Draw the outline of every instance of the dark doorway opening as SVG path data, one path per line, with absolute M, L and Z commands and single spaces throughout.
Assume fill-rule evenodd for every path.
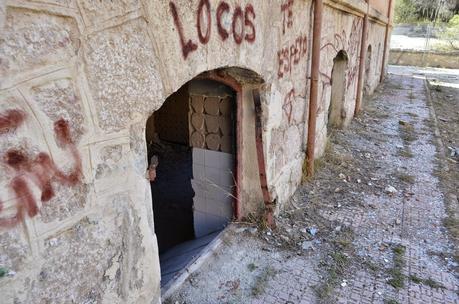
M 346 114 L 344 107 L 346 88 L 346 74 L 348 63 L 348 57 L 344 51 L 340 51 L 334 59 L 333 62 L 334 62 L 331 79 L 331 97 L 329 109 L 328 114 L 328 124 L 327 128 L 329 131 L 335 128 L 342 128 Z
M 186 266 L 198 256 L 201 250 L 215 238 L 233 218 L 234 198 L 236 178 L 236 93 L 229 87 L 213 80 L 195 79 L 182 86 L 179 90 L 167 98 L 163 106 L 152 115 L 147 122 L 146 132 L 149 172 L 151 183 L 155 230 L 158 241 L 161 269 L 161 286 L 166 285 Z

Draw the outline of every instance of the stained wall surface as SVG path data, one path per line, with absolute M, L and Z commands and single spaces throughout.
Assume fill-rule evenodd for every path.
M 188 0 L 155 1 L 135 0 L 96 1 L 84 0 L 0 0 L 0 265 L 9 273 L 0 279 L 1 303 L 158 303 L 160 299 L 160 281 L 157 243 L 154 231 L 150 186 L 145 177 L 147 158 L 145 138 L 146 121 L 163 103 L 168 96 L 202 72 L 229 67 L 238 68 L 233 77 L 240 80 L 242 109 L 240 152 L 242 156 L 241 207 L 242 215 L 262 209 L 263 203 L 259 185 L 254 133 L 254 112 L 251 90 L 255 83 L 246 75 L 257 75 L 257 83 L 261 82 L 263 143 L 269 190 L 280 208 L 300 184 L 306 143 L 312 34 L 312 1 L 286 0 L 228 0 L 224 1 Z M 352 119 L 355 103 L 363 19 L 367 4 L 360 0 L 346 1 L 325 1 L 321 48 L 319 104 L 316 141 L 317 155 L 321 154 L 325 145 L 333 59 L 340 50 L 345 50 L 349 58 L 344 106 L 347 124 Z M 370 21 L 368 40 L 373 49 L 371 83 L 373 89 L 378 85 L 384 53 L 385 19 L 375 14 Z

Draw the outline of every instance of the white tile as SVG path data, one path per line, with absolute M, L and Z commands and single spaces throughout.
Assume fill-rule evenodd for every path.
M 206 224 L 208 228 L 209 232 L 214 232 L 222 229 L 228 224 L 225 218 L 219 216 L 209 215 L 205 218 L 207 218 L 207 222 Z
M 195 196 L 193 199 L 193 207 L 195 212 L 206 212 L 207 207 L 206 198 L 198 196 Z
M 205 169 L 206 168 L 202 165 L 197 164 L 193 164 L 192 168 L 193 170 L 193 179 L 198 180 L 204 181 L 206 176 Z
M 219 168 L 226 169 L 228 169 L 234 171 L 235 163 L 235 158 L 233 154 L 226 153 L 222 152 L 219 152 L 219 159 L 220 157 L 219 164 Z
M 209 150 L 205 150 L 205 165 L 208 167 L 216 168 L 220 168 L 219 161 L 220 163 L 220 155 L 219 157 L 220 152 Z
M 191 181 L 192 187 L 195 193 L 195 196 L 206 197 L 207 195 L 208 190 L 207 183 L 206 183 L 201 180 L 196 179 L 192 179 Z
M 227 191 L 227 188 L 221 187 L 220 186 L 216 187 L 215 185 L 210 185 L 208 191 L 209 189 L 207 197 L 213 199 L 222 201 L 223 200 L 229 195 L 233 194 L 232 193 Z
M 194 223 L 195 237 L 197 237 L 198 238 L 208 234 L 208 230 L 209 230 L 207 226 L 207 217 L 205 213 L 195 211 L 194 214 Z
M 219 185 L 220 183 L 220 170 L 218 169 L 209 167 L 205 167 L 205 174 L 204 181 L 211 183 L 213 183 Z
M 193 164 L 205 165 L 205 151 L 207 150 L 197 148 L 193 148 L 192 151 Z
M 223 187 L 228 187 L 226 188 L 233 186 L 235 182 L 235 177 L 236 179 L 235 173 L 233 174 L 232 170 L 226 170 L 222 169 L 219 173 L 220 177 L 219 178 L 219 185 Z
M 209 214 L 219 216 L 222 214 L 222 207 L 220 202 L 212 199 L 207 199 L 206 202 L 206 213 Z
M 221 216 L 225 218 L 228 222 L 232 220 L 233 216 L 233 209 L 232 202 L 227 203 L 223 204 L 222 212 Z

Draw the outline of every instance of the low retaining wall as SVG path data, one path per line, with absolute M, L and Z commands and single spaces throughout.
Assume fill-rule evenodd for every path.
M 428 52 L 409 50 L 404 50 L 396 49 L 394 50 L 390 50 L 390 55 L 389 64 L 395 65 L 416 66 L 425 66 L 441 68 L 450 68 L 459 69 L 459 52 L 451 52 L 447 53 L 439 52 Z

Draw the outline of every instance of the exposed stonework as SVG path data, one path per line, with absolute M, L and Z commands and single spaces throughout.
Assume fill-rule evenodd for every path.
M 73 84 L 70 79 L 59 79 L 32 88 L 31 91 L 33 100 L 37 105 L 49 118 L 51 122 L 57 121 L 58 119 L 63 118 L 70 122 L 73 139 L 78 142 L 84 132 L 84 118 L 81 105 L 80 104 L 80 99 L 77 95 Z
M 136 9 L 140 7 L 140 1 L 136 0 L 122 0 L 108 1 L 86 0 L 78 0 L 82 9 L 84 18 L 91 24 L 99 23 L 102 21 L 119 16 L 125 15 L 127 13 L 131 12 Z
M 0 40 L 0 71 L 4 75 L 9 75 L 48 64 L 69 59 L 75 55 L 79 47 L 79 34 L 75 21 L 70 18 L 36 11 L 17 8 L 7 7 L 4 26 Z
M 0 253 L 0 264 L 1 266 L 13 271 L 16 272 L 23 270 L 24 262 L 30 254 L 30 249 L 21 230 L 23 230 L 19 227 L 9 231 L 3 232 L 0 236 L 0 245 L 2 249 Z
M 137 113 L 144 115 L 151 112 L 158 107 L 158 103 L 162 96 L 162 90 L 161 81 L 157 71 L 157 61 L 145 27 L 145 22 L 139 19 L 113 28 L 108 29 L 90 36 L 85 47 L 85 55 L 87 62 L 86 68 L 93 97 L 96 102 L 99 124 L 102 129 L 109 131 L 117 131 L 127 127 L 128 123 L 133 119 L 133 115 Z
M 123 156 L 122 153 L 123 145 L 113 145 L 111 146 L 107 146 L 102 148 L 100 152 L 101 163 L 97 165 L 95 174 L 95 178 L 98 179 L 105 177 L 112 174 L 116 169 L 120 169 L 120 166 L 124 166 L 120 162 Z
M 57 220 L 61 221 L 70 217 L 74 215 L 79 211 L 83 210 L 85 206 L 87 201 L 88 187 L 84 184 L 79 184 L 78 186 L 70 188 L 58 185 L 55 190 L 57 195 L 44 205 L 41 209 L 40 214 L 40 218 L 44 223 L 48 223 Z

